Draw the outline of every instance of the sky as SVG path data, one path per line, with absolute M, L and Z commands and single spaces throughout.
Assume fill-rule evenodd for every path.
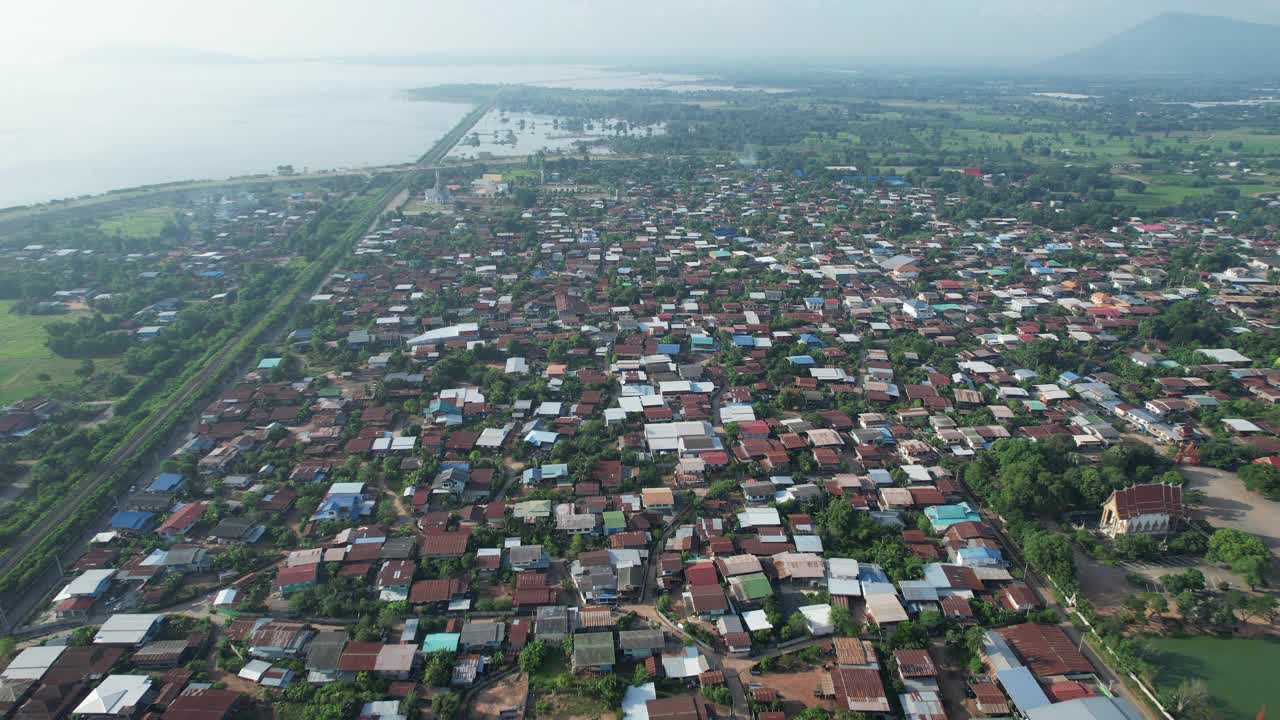
M 599 60 L 714 58 L 774 58 L 805 55 L 867 59 L 974 62 L 1050 57 L 1084 47 L 1165 11 L 1196 12 L 1280 24 L 1280 2 L 1273 0 L 861 0 L 425 0 L 147 0 L 59 0 L 58 2 L 8 2 L 0 29 L 0 65 L 43 64 L 105 46 L 155 46 L 188 48 L 261 58 L 427 54 L 467 56 L 528 53 Z

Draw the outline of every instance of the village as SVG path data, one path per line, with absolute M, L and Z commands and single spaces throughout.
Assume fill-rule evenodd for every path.
M 616 190 L 568 165 L 519 190 L 501 173 L 455 173 L 365 234 L 250 368 L 200 410 L 194 430 L 159 472 L 139 478 L 41 611 L 0 677 L 0 716 L 7 720 L 277 717 L 359 719 L 607 717 L 640 720 L 873 718 L 1149 718 L 1170 696 L 1144 680 L 1127 629 L 1191 620 L 1194 602 L 1214 624 L 1265 634 L 1277 615 L 1265 582 L 1274 567 L 1276 504 L 1260 494 L 1280 490 L 1280 376 L 1269 341 L 1279 286 L 1274 228 L 1247 237 L 1204 223 L 1132 217 L 1109 228 L 1050 229 L 1014 218 L 944 219 L 963 196 L 890 179 L 689 161 L 678 173 L 643 160 L 622 160 Z M 129 342 L 147 344 L 171 331 L 192 299 L 219 302 L 241 255 L 287 264 L 281 244 L 321 202 L 300 196 L 274 214 L 226 215 L 224 232 L 180 260 L 186 282 L 136 317 Z M 19 437 L 37 427 L 48 405 L 25 402 L 0 415 L 0 435 Z M 1187 268 L 1185 249 L 1231 257 L 1218 269 Z M 48 302 L 74 303 L 99 289 L 60 289 Z M 26 247 L 14 261 L 34 261 L 57 248 Z M 1256 504 L 1248 513 L 1220 510 L 1243 497 Z M 125 258 L 145 273 L 158 258 Z

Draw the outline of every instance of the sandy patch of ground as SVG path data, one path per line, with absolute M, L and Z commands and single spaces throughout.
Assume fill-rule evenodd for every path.
M 502 680 L 478 694 L 473 701 L 471 706 L 470 717 L 482 720 L 497 720 L 504 710 L 523 707 L 528 693 L 528 676 L 523 673 L 516 673 Z
M 819 706 L 831 710 L 836 709 L 833 700 L 819 698 L 815 692 L 818 688 L 822 677 L 826 676 L 828 671 L 820 668 L 816 668 L 807 671 L 790 673 L 766 673 L 760 676 L 753 676 L 748 673 L 739 675 L 749 695 L 751 691 L 751 684 L 756 683 L 763 687 L 770 688 L 778 692 L 788 714 L 792 715 L 809 706 Z
M 1202 500 L 1192 511 L 1217 528 L 1235 528 L 1257 536 L 1272 549 L 1273 554 L 1280 560 L 1280 502 L 1269 500 L 1248 490 L 1235 473 L 1204 467 L 1182 467 L 1181 471 L 1187 479 L 1186 488 L 1204 495 Z

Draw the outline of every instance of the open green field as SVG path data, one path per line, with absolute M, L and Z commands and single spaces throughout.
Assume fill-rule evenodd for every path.
M 1252 720 L 1264 703 L 1273 713 L 1280 709 L 1280 683 L 1276 683 L 1276 668 L 1280 667 L 1280 640 L 1205 637 L 1155 639 L 1151 642 L 1158 652 L 1157 662 L 1162 668 L 1161 685 L 1172 688 L 1185 680 L 1199 678 L 1206 682 L 1215 698 L 1216 717 L 1226 720 Z
M 135 239 L 146 239 L 159 237 L 166 223 L 172 221 L 175 217 L 176 212 L 174 208 L 164 207 L 158 207 L 127 212 L 109 218 L 102 221 L 99 226 L 100 230 L 107 235 L 119 235 L 126 238 Z
M 12 313 L 13 301 L 0 301 L 0 404 L 5 404 L 40 393 L 50 385 L 76 380 L 74 371 L 81 364 L 76 360 L 58 357 L 45 346 L 46 334 L 43 327 L 49 323 L 68 320 L 69 315 L 36 316 Z M 48 383 L 37 378 L 43 372 L 51 378 Z

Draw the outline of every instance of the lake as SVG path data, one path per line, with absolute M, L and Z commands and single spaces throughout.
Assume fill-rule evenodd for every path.
M 405 90 L 448 83 L 517 83 L 598 89 L 654 88 L 696 83 L 696 77 L 613 71 L 594 67 L 530 65 L 458 66 L 393 66 L 345 64 L 333 62 L 274 62 L 208 65 L 60 64 L 0 73 L 0 91 L 7 102 L 0 118 L 0 208 L 156 183 L 273 172 L 278 165 L 291 164 L 298 171 L 412 162 L 467 113 L 467 105 L 408 100 Z

